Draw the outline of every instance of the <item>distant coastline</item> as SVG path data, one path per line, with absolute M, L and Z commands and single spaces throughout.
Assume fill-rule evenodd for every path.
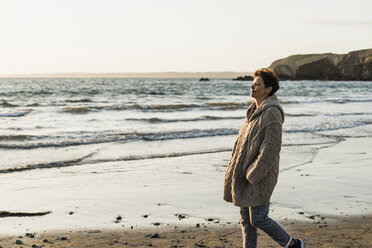
M 78 73 L 48 73 L 26 74 L 18 74 L 0 75 L 0 78 L 193 78 L 197 79 L 202 78 L 212 78 L 229 79 L 245 75 L 252 75 L 254 72 L 241 72 L 226 71 L 222 72 L 155 72 L 133 73 Z
M 350 52 L 346 54 L 335 54 L 331 53 L 317 54 L 297 54 L 276 60 L 269 66 L 278 76 L 282 80 L 310 80 L 333 81 L 372 81 L 372 49 L 364 49 Z M 254 72 L 237 72 L 233 71 L 209 72 L 175 72 L 169 71 L 167 72 L 135 72 L 97 73 L 83 72 L 49 73 L 10 74 L 4 75 L 0 75 L 0 78 L 145 78 L 179 79 L 183 78 L 198 79 L 229 79 L 250 81 Z

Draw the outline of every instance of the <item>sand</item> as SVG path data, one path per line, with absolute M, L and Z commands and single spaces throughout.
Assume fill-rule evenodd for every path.
M 0 174 L 2 198 L 0 209 L 4 214 L 0 228 L 2 247 L 32 247 L 32 245 L 48 247 L 145 247 L 151 244 L 156 247 L 241 247 L 241 239 L 238 208 L 222 200 L 222 185 L 224 172 L 229 152 L 195 155 L 171 158 L 161 158 L 124 162 L 100 163 L 78 166 L 27 171 L 20 173 Z M 270 216 L 282 224 L 295 236 L 304 237 L 309 247 L 371 247 L 372 199 L 370 192 L 372 184 L 370 178 L 372 171 L 372 138 L 344 138 L 340 143 L 326 145 L 320 149 L 315 147 L 311 152 L 303 155 L 303 161 L 295 161 L 294 168 L 290 166 L 292 154 L 301 152 L 302 147 L 283 147 L 282 154 L 286 167 L 282 167 L 278 184 L 273 194 Z M 278 247 L 266 235 L 260 234 L 260 247 Z M 25 217 L 12 216 L 12 213 L 27 213 Z M 160 238 L 150 238 L 145 235 L 158 233 Z M 32 216 L 33 213 L 49 213 L 42 216 Z M 25 244 L 15 244 L 17 239 Z M 64 236 L 67 240 L 56 240 Z M 34 234 L 35 238 L 30 238 L 30 234 Z M 186 218 L 179 218 L 180 214 Z
M 4 236 L 0 238 L 0 245 L 3 247 L 76 247 L 80 248 L 87 247 L 222 247 L 241 247 L 242 243 L 241 231 L 238 225 L 217 227 L 210 227 L 206 224 L 198 227 L 168 226 L 165 228 L 133 229 L 113 230 L 90 230 L 47 232 L 37 233 L 29 233 L 21 235 L 15 235 Z M 334 248 L 361 247 L 372 247 L 372 217 L 361 216 L 359 217 L 340 219 L 336 221 L 328 222 L 324 219 L 322 223 L 315 221 L 313 223 L 289 222 L 282 222 L 283 227 L 288 230 L 292 236 L 302 238 L 305 242 L 306 247 L 330 247 Z M 261 231 L 259 230 L 258 247 L 280 247 Z M 23 244 L 16 244 L 17 240 Z

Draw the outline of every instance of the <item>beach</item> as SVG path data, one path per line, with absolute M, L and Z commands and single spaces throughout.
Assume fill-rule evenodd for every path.
M 238 247 L 241 243 L 238 209 L 221 200 L 221 182 L 213 182 L 213 176 L 202 181 L 190 183 L 187 176 L 193 175 L 195 182 L 201 172 L 197 167 L 189 168 L 189 172 L 178 177 L 165 179 L 156 174 L 152 181 L 145 180 L 144 171 L 129 174 L 125 171 L 120 172 L 113 163 L 104 173 L 94 173 L 95 168 L 84 166 L 44 170 L 23 173 L 7 180 L 2 174 L 3 196 L 9 204 L 7 210 L 19 211 L 23 209 L 30 212 L 49 211 L 53 212 L 44 216 L 32 217 L 13 217 L 3 218 L 1 232 L 9 234 L 2 237 L 0 243 L 4 247 L 16 247 L 15 243 L 17 239 L 25 243 L 24 247 L 44 244 L 47 248 L 49 243 L 42 242 L 43 238 L 53 242 L 53 247 L 108 247 L 112 245 L 135 247 L 147 246 L 151 244 L 155 247 L 196 247 L 195 243 L 211 247 Z M 290 232 L 303 238 L 313 247 L 369 247 L 371 240 L 371 197 L 368 185 L 371 172 L 372 153 L 369 148 L 371 144 L 371 138 L 352 138 L 332 147 L 321 149 L 310 165 L 298 168 L 291 173 L 282 172 L 272 203 L 270 215 L 284 225 Z M 264 233 L 260 237 L 271 247 L 276 247 Z M 161 237 L 153 239 L 145 236 L 158 233 Z M 35 239 L 28 238 L 25 233 L 35 234 Z M 64 236 L 69 240 L 56 240 Z M 352 160 L 348 153 L 354 153 Z M 221 179 L 224 172 L 219 172 Z M 342 169 L 335 170 L 336 165 Z M 187 161 L 193 161 L 190 156 Z M 335 154 L 330 158 L 329 153 Z M 27 188 L 22 187 L 27 184 Z
M 27 88 L 44 82 L 21 82 L 12 89 L 21 93 L 7 92 L 7 82 L 2 82 L 2 99 L 0 153 L 3 161 L 0 166 L 0 181 L 2 196 L 0 208 L 3 212 L 0 245 L 4 247 L 32 247 L 32 245 L 48 247 L 146 247 L 150 245 L 157 247 L 240 247 L 241 241 L 239 209 L 222 200 L 223 178 L 237 131 L 242 123 L 249 102 L 246 83 L 235 83 L 233 88 L 229 81 L 217 80 L 198 86 L 199 82 L 189 80 L 95 81 L 81 82 L 79 90 L 69 87 L 77 81 L 58 80 L 41 91 Z M 332 82 L 338 85 L 339 97 L 333 95 L 334 85 L 315 82 L 283 82 L 282 95 L 278 95 L 286 114 L 283 133 L 279 180 L 271 200 L 270 215 L 294 235 L 304 239 L 312 247 L 371 247 L 370 227 L 372 208 L 371 182 L 372 168 L 372 131 L 370 105 L 371 99 L 366 90 L 371 85 L 363 81 L 349 88 L 347 82 Z M 266 235 L 261 233 L 259 238 L 269 247 L 277 247 Z M 314 90 L 309 83 L 324 88 Z M 11 213 L 24 213 L 22 218 Z M 154 238 L 146 237 L 153 234 L 159 234 Z M 120 93 L 119 87 L 126 88 Z
M 205 227 L 202 225 L 199 227 L 175 227 L 163 229 L 134 230 L 118 231 L 97 230 L 65 231 L 41 233 L 30 233 L 20 236 L 12 236 L 2 237 L 0 240 L 2 247 L 107 247 L 241 247 L 241 232 L 239 227 Z M 359 247 L 372 247 L 371 218 L 357 217 L 359 218 L 348 218 L 332 222 L 322 227 L 316 224 L 296 222 L 295 224 L 283 222 L 283 225 L 291 234 L 304 237 L 306 247 L 328 247 L 332 248 Z M 261 247 L 279 247 L 266 235 L 260 231 L 258 231 L 258 241 Z M 21 245 L 16 244 L 16 240 L 22 241 Z

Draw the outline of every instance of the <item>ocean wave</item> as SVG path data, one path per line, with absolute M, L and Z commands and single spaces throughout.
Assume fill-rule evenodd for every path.
M 207 150 L 195 151 L 185 152 L 173 153 L 157 154 L 143 155 L 139 155 L 127 156 L 118 158 L 110 159 L 100 159 L 92 160 L 85 162 L 88 164 L 100 163 L 111 162 L 125 161 L 142 160 L 150 159 L 163 158 L 168 158 L 186 156 L 215 153 L 226 152 L 231 152 L 233 148 L 223 148 L 221 149 Z
M 169 112 L 184 111 L 188 111 L 196 109 L 205 110 L 224 110 L 228 111 L 242 109 L 247 109 L 252 102 L 248 101 L 246 102 L 212 102 L 200 103 L 168 104 L 142 104 L 138 103 L 134 104 L 130 104 L 102 106 L 95 105 L 83 106 L 68 106 L 63 108 L 61 112 L 72 113 L 87 113 L 93 111 L 99 111 L 103 110 L 110 111 L 117 111 L 136 110 L 144 112 Z M 323 101 L 318 100 L 288 100 L 284 99 L 280 100 L 281 104 L 299 104 L 321 102 Z M 288 114 L 288 116 L 311 116 L 317 114 Z M 83 99 L 79 100 L 71 100 L 70 103 L 77 102 L 84 102 L 84 100 L 88 103 L 90 99 Z M 154 118 L 153 122 L 157 122 Z
M 26 105 L 28 107 L 37 107 L 41 105 L 38 103 L 35 103 Z
M 213 110 L 230 110 L 243 109 L 249 106 L 247 103 L 225 102 L 211 102 L 213 103 L 195 104 L 143 104 L 121 105 L 97 106 L 68 106 L 63 108 L 61 112 L 72 113 L 87 113 L 87 112 L 103 110 L 112 111 L 139 110 L 145 112 L 167 112 L 182 111 L 186 111 L 194 109 Z
M 187 118 L 171 119 L 155 118 L 157 117 L 151 118 L 128 118 L 125 120 L 132 121 L 140 121 L 152 123 L 161 123 L 180 122 L 191 122 L 196 121 L 215 120 L 227 120 L 238 119 L 242 119 L 245 117 L 243 116 L 238 117 L 234 116 L 229 116 L 225 117 L 219 116 L 212 116 L 207 115 L 203 116 L 194 118 Z
M 153 133 L 145 133 L 140 135 L 141 139 L 150 141 L 161 140 L 178 139 L 195 138 L 206 137 L 217 136 L 228 135 L 237 134 L 239 130 L 235 129 L 210 129 L 206 130 L 196 129 L 192 129 L 194 130 L 184 131 L 176 131 Z
M 287 99 L 279 99 L 279 102 L 282 104 L 287 104 L 296 103 L 300 103 L 300 101 L 291 100 Z
M 33 135 L 0 136 L 0 140 L 7 141 L 6 143 L 0 143 L 0 148 L 5 149 L 31 149 L 49 147 L 62 147 L 95 144 L 103 143 L 124 142 L 128 142 L 141 140 L 148 141 L 166 140 L 177 139 L 184 139 L 216 136 L 238 134 L 238 129 L 191 129 L 193 130 L 188 130 L 160 132 L 149 132 L 113 133 L 115 134 L 109 133 L 106 134 L 102 133 L 93 133 L 89 135 L 84 135 L 82 136 L 78 134 L 74 135 L 72 134 L 64 136 L 31 136 Z M 9 141 L 21 141 L 19 143 Z
M 329 123 L 311 126 L 307 126 L 293 127 L 289 129 L 283 129 L 284 132 L 308 132 L 313 133 L 311 132 L 331 131 L 336 130 L 353 128 L 361 126 L 368 125 L 372 124 L 372 120 L 368 120 L 364 121 L 355 121 L 340 123 Z
M 217 110 L 233 110 L 242 108 L 246 108 L 248 105 L 249 107 L 248 103 L 240 102 L 242 103 L 236 102 L 208 102 L 210 103 L 196 104 L 152 104 L 148 105 L 144 104 L 135 104 L 126 108 L 131 109 L 136 109 L 144 111 L 176 111 L 174 110 L 180 111 L 185 110 L 194 109 Z
M 330 99 L 324 100 L 327 102 L 338 103 L 342 104 L 346 103 L 350 103 L 367 102 L 372 102 L 372 99 L 370 98 L 366 99 L 362 99 L 358 98 L 359 99 L 348 98 L 344 98 L 346 99 Z
M 279 100 L 281 104 L 303 104 L 320 103 L 324 103 L 324 102 L 341 104 L 348 103 L 368 102 L 372 102 L 372 99 L 369 98 L 367 99 L 342 98 L 329 98 L 327 99 L 281 99 Z
M 84 106 L 77 106 L 75 107 L 64 107 L 62 110 L 62 112 L 71 113 L 75 113 L 79 114 L 82 113 L 86 113 L 92 110 L 91 109 L 91 108 Z
M 304 114 L 294 114 L 288 113 L 284 114 L 287 116 L 294 117 L 308 117 L 325 116 L 333 117 L 342 116 L 352 116 L 363 115 L 361 116 L 368 115 L 372 115 L 372 112 L 364 112 L 348 113 L 337 112 L 333 113 L 322 113 Z
M 252 102 L 208 102 L 198 104 L 194 103 L 176 104 L 142 104 L 138 103 L 134 104 L 124 104 L 108 105 L 104 106 L 100 105 L 93 105 L 67 106 L 63 107 L 61 111 L 66 113 L 79 114 L 84 114 L 89 112 L 106 111 L 120 111 L 135 110 L 145 112 L 167 112 L 188 111 L 197 109 L 202 110 L 216 110 L 229 111 L 241 109 L 247 109 Z M 281 100 L 280 102 L 283 104 L 295 104 L 308 103 L 311 101 L 303 101 Z M 320 114 L 312 114 L 303 113 L 299 114 L 286 114 L 289 116 L 299 117 L 304 116 L 314 116 Z M 73 103 L 84 102 L 89 103 L 90 99 L 81 99 L 79 100 L 73 100 L 67 101 Z M 158 121 L 155 119 L 149 122 L 166 122 L 162 120 Z
M 318 116 L 318 114 L 295 114 L 285 113 L 285 116 L 296 117 L 305 117 L 314 116 Z
M 324 115 L 327 116 L 348 116 L 363 115 L 372 115 L 372 112 L 363 112 L 347 113 L 341 113 L 335 112 L 337 113 L 328 113 Z
M 235 110 L 233 109 L 245 108 L 249 106 L 252 102 L 248 102 L 244 103 L 245 102 L 240 103 L 236 102 L 211 102 L 206 104 L 207 106 L 216 107 L 224 109 Z
M 10 108 L 15 107 L 19 106 L 14 104 L 13 104 L 6 102 L 8 101 L 3 100 L 1 104 L 2 107 Z
M 37 169 L 54 168 L 58 168 L 62 167 L 78 165 L 80 163 L 85 159 L 95 154 L 97 152 L 93 152 L 83 157 L 62 161 L 48 162 L 36 164 L 14 167 L 10 168 L 0 169 L 0 173 L 6 173 L 19 172 L 29 170 Z
M 135 104 L 128 108 L 130 108 L 130 109 L 149 110 L 156 110 L 160 111 L 169 110 L 178 110 L 194 108 L 200 107 L 200 105 L 194 104 L 154 104 L 150 105 L 140 104 Z
M 87 164 L 92 164 L 112 162 L 128 161 L 139 160 L 153 159 L 162 158 L 169 158 L 195 155 L 216 153 L 225 152 L 231 152 L 231 148 L 224 149 L 219 149 L 211 150 L 183 152 L 176 153 L 154 154 L 146 155 L 130 156 L 108 159 L 104 159 L 86 160 L 97 152 L 94 152 L 82 157 L 74 159 L 61 161 L 41 163 L 15 167 L 10 168 L 0 169 L 0 173 L 8 173 L 19 172 L 29 170 L 39 169 L 58 168 L 70 166 L 82 165 Z
M 0 113 L 0 117 L 21 117 L 26 115 L 30 113 L 33 110 L 26 110 L 28 111 L 12 112 L 4 113 Z
M 51 91 L 41 90 L 40 91 L 36 91 L 32 92 L 32 94 L 37 95 L 51 95 L 55 93 Z
M 29 135 L 0 135 L 0 142 L 1 140 L 12 141 L 18 141 L 16 140 L 23 141 L 29 139 L 33 136 Z
M 94 102 L 92 100 L 88 98 L 83 98 L 85 99 L 70 99 L 65 101 L 71 103 L 88 102 Z

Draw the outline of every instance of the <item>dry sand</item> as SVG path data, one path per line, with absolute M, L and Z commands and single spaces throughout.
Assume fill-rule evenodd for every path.
M 141 229 L 105 230 L 60 231 L 56 232 L 45 232 L 11 236 L 4 236 L 0 238 L 0 243 L 1 247 L 104 247 L 241 247 L 242 241 L 239 225 L 215 227 L 209 227 L 201 224 L 199 227 L 182 227 L 184 226 L 160 228 L 155 227 L 148 229 Z M 293 222 L 289 221 L 280 223 L 295 237 L 301 237 L 305 242 L 306 247 L 333 247 L 337 248 L 358 247 L 372 247 L 372 216 L 367 217 L 364 216 L 360 217 L 351 217 L 329 222 L 327 220 L 315 221 L 313 223 Z M 265 234 L 259 231 L 258 247 L 280 247 Z M 17 240 L 21 241 L 23 244 L 16 244 Z

